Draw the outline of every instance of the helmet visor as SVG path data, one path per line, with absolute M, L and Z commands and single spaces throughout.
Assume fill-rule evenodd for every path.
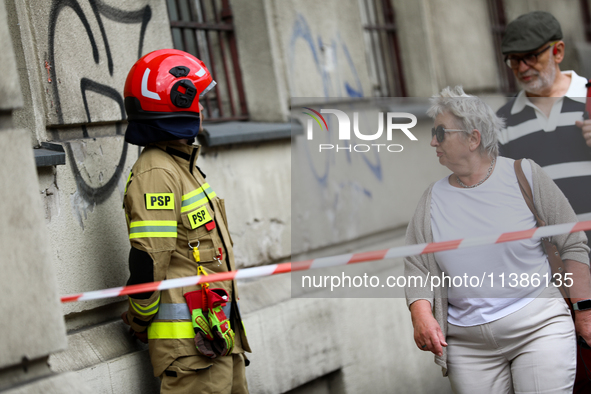
M 199 97 L 201 98 L 213 88 L 216 86 L 216 83 L 213 79 L 212 82 L 200 93 Z

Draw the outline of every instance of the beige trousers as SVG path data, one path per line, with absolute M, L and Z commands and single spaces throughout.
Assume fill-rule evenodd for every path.
M 232 355 L 213 359 L 213 364 L 210 368 L 196 370 L 190 368 L 182 357 L 174 361 L 167 369 L 161 377 L 161 394 L 248 394 L 248 388 L 245 373 L 245 358 L 243 354 L 232 354 Z
M 558 292 L 554 293 L 552 288 L 552 298 L 537 298 L 521 309 L 501 319 L 485 324 L 469 327 L 462 327 L 449 324 L 447 337 L 448 349 L 448 375 L 454 392 L 460 394 L 548 393 L 572 393 L 576 369 L 576 343 L 574 325 L 568 307 Z M 549 296 L 546 290 L 542 295 Z

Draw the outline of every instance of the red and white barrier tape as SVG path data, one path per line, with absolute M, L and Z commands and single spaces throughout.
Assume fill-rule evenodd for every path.
M 487 245 L 533 238 L 540 238 L 581 231 L 591 230 L 591 220 L 582 222 L 553 225 L 527 230 L 503 233 L 496 235 L 404 246 L 382 250 L 351 254 L 346 254 L 296 262 L 290 262 L 250 268 L 227 272 L 211 274 L 207 276 L 193 276 L 143 284 L 120 287 L 69 295 L 61 297 L 61 303 L 99 299 L 183 287 L 192 286 L 207 282 L 214 282 L 238 279 L 260 277 L 296 271 L 330 267 L 385 259 L 397 257 L 403 257 L 477 246 Z

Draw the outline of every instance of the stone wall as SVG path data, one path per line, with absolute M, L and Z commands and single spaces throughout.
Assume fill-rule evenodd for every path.
M 3 321 L 0 363 L 0 392 L 59 392 L 158 393 L 158 380 L 152 376 L 146 348 L 132 340 L 118 317 L 127 304 L 124 298 L 59 305 L 57 296 L 123 285 L 127 279 L 128 238 L 121 206 L 125 180 L 140 150 L 124 143 L 123 83 L 130 67 L 141 56 L 153 50 L 173 47 L 165 0 L 3 0 L 0 9 L 0 67 L 0 178 L 4 182 L 0 194 L 0 249 L 7 272 L 0 281 L 5 296 L 1 308 L 9 318 Z M 282 140 L 204 148 L 198 162 L 217 194 L 224 198 L 239 269 L 299 259 L 400 246 L 407 224 L 425 187 L 448 171 L 439 165 L 429 145 L 431 122 L 421 116 L 415 130 L 417 142 L 399 136 L 404 152 L 361 156 L 337 152 L 321 157 L 311 155 L 303 134 Z M 428 354 L 418 351 L 413 341 L 409 314 L 402 298 L 376 298 L 369 293 L 351 300 L 316 291 L 293 294 L 289 275 L 239 282 L 246 327 L 254 351 L 247 372 L 252 393 L 358 393 L 374 387 L 372 392 L 431 393 L 449 392 L 449 385 Z M 262 122 L 286 122 L 296 118 L 305 127 L 307 119 L 296 105 L 322 105 L 363 112 L 373 130 L 378 111 L 405 112 L 409 106 L 374 102 L 362 16 L 358 0 L 233 0 L 231 4 L 250 120 Z M 408 95 L 426 98 L 448 85 L 462 84 L 468 92 L 497 92 L 499 84 L 486 1 L 393 0 Z M 505 2 L 508 20 L 536 8 L 552 11 L 562 23 L 568 48 L 584 38 L 577 0 L 545 1 Z M 67 164 L 34 169 L 33 150 L 48 141 L 63 146 Z M 380 275 L 398 275 L 403 271 L 401 259 L 369 264 Z M 566 54 L 565 68 L 578 68 L 574 51 Z M 347 268 L 350 275 L 364 274 L 367 264 Z M 327 142 L 338 143 L 334 134 L 326 134 Z

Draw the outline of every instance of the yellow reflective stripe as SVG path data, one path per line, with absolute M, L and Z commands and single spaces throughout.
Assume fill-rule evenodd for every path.
M 187 194 L 182 196 L 182 200 L 181 213 L 187 212 L 207 203 L 212 198 L 216 197 L 216 194 L 207 182 L 199 188 Z
M 129 183 L 130 183 L 130 180 L 133 174 L 131 170 L 130 172 L 127 179 L 125 186 L 124 192 L 124 196 L 126 196 Z M 122 208 L 125 208 L 125 204 L 123 201 L 122 206 Z
M 152 220 L 148 221 L 140 221 L 132 222 L 130 226 L 130 239 L 139 238 L 148 238 L 152 237 L 157 238 L 168 237 L 175 238 L 177 235 L 177 222 L 168 220 Z
M 205 191 L 207 195 L 210 199 L 216 197 L 216 194 L 210 186 L 209 184 L 205 183 L 202 187 L 204 191 Z
M 139 309 L 145 312 L 150 310 L 157 306 L 159 306 L 158 305 L 160 301 L 160 296 L 158 296 L 158 297 L 153 303 L 149 305 L 144 307 L 135 302 L 131 299 L 129 299 L 130 301 L 131 302 L 136 305 Z
M 182 201 L 188 200 L 189 199 L 202 192 L 204 188 L 200 187 L 191 192 L 182 196 Z
M 127 192 L 128 185 L 132 176 L 133 175 L 131 171 L 130 172 L 126 181 L 125 189 L 124 190 L 124 194 L 128 193 Z
M 199 200 L 198 200 L 191 204 L 186 206 L 182 206 L 181 209 L 181 213 L 184 213 L 192 210 L 197 208 L 198 207 L 207 203 L 208 202 L 208 198 L 206 197 L 204 197 Z
M 189 320 L 189 322 L 152 322 L 148 328 L 148 338 L 151 339 L 185 339 L 183 338 L 192 339 L 195 337 L 195 332 L 192 324 Z
M 203 187 L 201 187 L 187 194 L 182 196 L 181 213 L 183 213 L 206 203 L 207 199 L 205 192 L 203 191 Z
M 153 315 L 157 313 L 159 309 L 159 307 L 160 295 L 157 300 L 151 304 L 145 307 L 143 307 L 131 299 L 129 299 L 131 305 L 135 311 L 139 314 L 143 316 L 149 316 Z

